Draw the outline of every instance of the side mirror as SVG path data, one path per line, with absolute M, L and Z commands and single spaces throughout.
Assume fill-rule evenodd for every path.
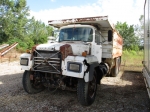
M 113 37 L 113 33 L 112 30 L 109 30 L 108 33 L 108 42 L 111 42 Z
M 52 35 L 54 38 L 54 31 L 52 31 Z

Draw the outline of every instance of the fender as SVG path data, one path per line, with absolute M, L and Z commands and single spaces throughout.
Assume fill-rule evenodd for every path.
M 88 82 L 92 80 L 93 78 L 94 69 L 97 65 L 98 67 L 98 61 L 96 57 L 94 56 L 92 56 L 90 55 L 85 57 L 81 56 L 67 56 L 67 59 L 66 57 L 63 63 L 62 61 L 62 75 L 74 77 L 79 78 L 84 78 L 85 82 Z M 80 72 L 76 72 L 70 71 L 68 69 L 68 63 L 74 63 L 72 64 L 77 63 L 79 64 L 81 68 L 80 70 L 81 70 Z
M 85 60 L 83 61 L 84 63 L 87 67 L 87 69 L 84 73 L 84 78 L 85 82 L 87 82 L 92 81 L 94 73 L 95 67 L 97 67 L 99 65 L 97 60 L 97 62 L 86 63 L 88 62 Z

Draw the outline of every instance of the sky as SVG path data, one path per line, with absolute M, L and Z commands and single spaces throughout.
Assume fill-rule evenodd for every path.
M 72 18 L 84 17 L 101 16 L 108 16 L 109 20 L 115 24 L 118 22 L 116 21 L 123 22 L 127 22 L 127 24 L 131 25 L 135 24 L 134 25 L 140 24 L 139 19 L 141 14 L 142 16 L 143 12 L 144 6 L 144 1 L 146 0 L 27 0 L 27 6 L 29 6 L 30 11 L 30 15 L 31 17 L 34 16 L 36 20 L 40 20 L 46 24 L 48 24 L 48 21 L 51 20 L 56 20 Z

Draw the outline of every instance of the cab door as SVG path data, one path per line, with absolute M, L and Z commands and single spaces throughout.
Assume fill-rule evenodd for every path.
M 93 50 L 92 55 L 93 55 L 97 57 L 99 64 L 101 62 L 102 56 L 102 47 L 101 43 L 102 39 L 101 41 L 101 36 L 99 32 L 96 30 L 95 33 L 94 37 L 95 35 L 95 37 L 92 48 L 92 52 Z

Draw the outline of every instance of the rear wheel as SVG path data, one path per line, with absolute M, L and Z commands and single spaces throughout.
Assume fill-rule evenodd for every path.
M 79 79 L 78 82 L 77 91 L 78 101 L 79 101 L 81 105 L 85 106 L 89 106 L 90 105 L 94 102 L 96 94 L 97 86 L 96 78 L 96 74 L 94 74 L 93 79 L 93 80 L 89 82 L 85 82 L 84 79 Z
M 29 71 L 25 71 L 23 75 L 22 81 L 23 87 L 26 92 L 30 94 L 38 93 L 42 91 L 43 89 L 44 91 L 44 87 L 41 82 L 39 77 L 34 77 L 36 78 L 32 77 L 32 81 L 31 79 L 31 75 L 32 76 L 34 75 Z

